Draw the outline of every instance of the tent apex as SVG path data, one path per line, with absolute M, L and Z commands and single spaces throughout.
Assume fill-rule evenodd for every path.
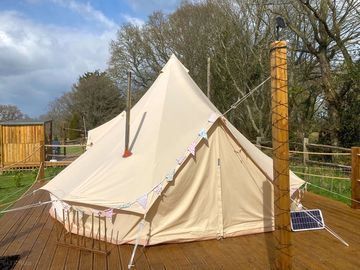
M 168 61 L 162 69 L 161 71 L 163 72 L 167 72 L 165 71 L 169 70 L 170 66 L 180 66 L 188 73 L 189 71 L 181 62 L 176 56 L 174 53 L 170 56 L 170 57 Z

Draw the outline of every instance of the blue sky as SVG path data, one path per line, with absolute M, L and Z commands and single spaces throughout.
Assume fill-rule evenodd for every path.
M 80 75 L 87 71 L 102 70 L 106 68 L 109 57 L 109 42 L 115 38 L 116 32 L 123 23 L 130 22 L 141 25 L 154 10 L 161 10 L 166 13 L 173 12 L 180 3 L 180 0 L 71 0 L 0 0 L 0 104 L 11 104 L 16 105 L 25 113 L 32 117 L 38 116 L 47 112 L 49 102 L 60 96 L 65 92 L 70 90 L 72 85 Z

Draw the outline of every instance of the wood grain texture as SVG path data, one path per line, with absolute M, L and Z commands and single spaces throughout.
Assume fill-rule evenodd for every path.
M 273 269 L 275 259 L 273 233 L 270 232 L 224 239 L 172 244 L 163 244 L 144 248 L 139 246 L 135 259 L 135 269 L 262 269 Z M 106 269 L 106 259 L 100 255 L 95 255 L 90 252 L 56 245 L 56 235 L 55 222 L 48 213 L 49 205 L 32 209 L 5 214 L 0 220 L 0 256 L 20 254 L 20 259 L 14 269 Z M 344 269 L 351 270 L 360 269 L 360 210 L 353 209 L 342 203 L 307 192 L 302 203 L 310 209 L 318 208 L 322 210 L 325 223 L 348 242 L 350 246 L 346 247 L 324 230 L 304 232 L 292 232 L 293 248 L 293 269 Z M 127 269 L 133 246 L 129 245 L 113 245 L 109 244 L 110 254 L 107 258 L 109 269 Z M 49 199 L 49 195 L 44 191 L 40 191 L 31 196 L 27 196 L 17 203 L 15 207 Z M 39 184 L 33 188 L 40 188 Z
M 289 168 L 289 149 L 288 114 L 288 89 L 287 66 L 287 50 L 285 41 L 276 41 L 271 44 L 271 92 L 272 114 L 272 136 L 273 154 L 274 204 L 275 226 L 276 252 L 276 261 L 277 269 L 285 270 L 286 269 L 292 269 L 292 253 L 291 238 L 290 215 L 290 191 Z
M 1 166 L 7 166 L 20 161 L 22 165 L 33 164 L 39 164 L 41 156 L 39 151 L 35 152 L 40 145 L 40 141 L 44 141 L 45 135 L 45 124 L 40 124 L 38 125 L 2 125 L 0 129 L 1 133 L 0 136 L 1 138 L 0 142 L 1 154 Z

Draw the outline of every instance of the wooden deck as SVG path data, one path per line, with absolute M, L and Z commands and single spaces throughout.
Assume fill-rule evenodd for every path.
M 132 250 L 132 246 L 128 245 L 115 246 L 110 244 L 111 252 L 106 261 L 105 256 L 75 249 L 60 246 L 56 244 L 56 230 L 57 226 L 48 213 L 49 205 L 40 207 L 6 214 L 0 220 L 0 256 L 21 255 L 14 269 L 106 269 L 106 263 L 110 269 L 126 269 Z M 274 260 L 274 246 L 272 233 L 258 234 L 218 240 L 213 240 L 179 244 L 167 244 L 143 248 L 139 247 L 136 257 L 136 269 L 272 269 Z M 309 193 L 304 198 L 304 205 L 310 208 L 321 208 L 326 223 L 349 243 L 350 247 L 345 246 L 324 230 L 318 231 L 292 233 L 293 253 L 293 269 L 360 269 L 360 210 L 354 210 L 341 203 Z M 44 191 L 40 191 L 17 202 L 16 206 L 23 205 L 49 199 L 48 194 Z

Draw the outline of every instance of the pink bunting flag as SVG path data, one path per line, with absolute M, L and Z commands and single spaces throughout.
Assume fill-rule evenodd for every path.
M 179 166 L 180 165 L 184 162 L 185 159 L 185 156 L 182 156 L 176 159 L 176 160 Z
M 206 128 L 202 128 L 199 133 L 199 135 L 202 139 L 203 138 L 207 140 L 208 139 L 207 132 L 205 129 Z
M 107 209 L 104 211 L 105 217 L 111 219 L 113 215 L 113 210 L 114 209 L 111 208 Z
M 154 188 L 154 192 L 158 195 L 160 195 L 162 191 L 163 182 L 162 184 L 162 182 L 160 183 Z
M 69 211 L 71 208 L 71 206 L 65 202 L 63 201 L 61 201 L 62 207 L 63 207 L 65 211 Z
M 195 155 L 196 142 L 194 142 L 196 141 L 192 142 L 190 146 L 189 145 L 188 150 L 194 157 Z
M 146 210 L 148 195 L 146 194 L 141 197 L 137 199 L 137 202 Z

